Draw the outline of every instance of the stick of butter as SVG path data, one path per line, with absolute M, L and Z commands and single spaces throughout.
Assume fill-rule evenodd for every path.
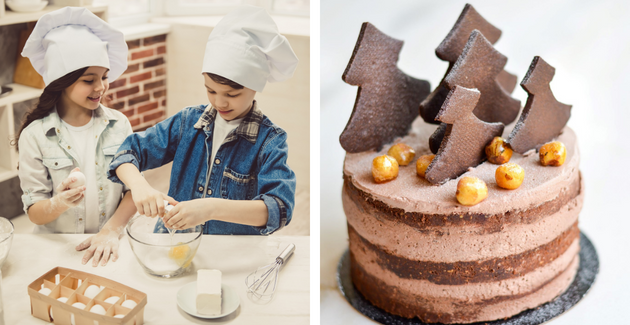
M 221 313 L 222 300 L 221 283 L 222 272 L 218 270 L 201 269 L 197 271 L 197 284 L 196 307 L 198 313 L 204 315 L 220 315 Z

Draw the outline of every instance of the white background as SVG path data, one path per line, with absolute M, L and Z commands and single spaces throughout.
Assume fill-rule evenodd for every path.
M 586 191 L 584 206 L 579 219 L 581 229 L 595 245 L 600 257 L 600 272 L 589 294 L 571 310 L 553 320 L 549 324 L 630 324 L 628 308 L 630 304 L 630 266 L 628 249 L 630 245 L 630 216 L 626 207 L 630 197 L 630 115 L 628 101 L 630 82 L 630 3 L 621 1 L 564 1 L 475 1 L 471 4 L 487 20 L 504 32 L 495 47 L 509 58 L 505 70 L 517 75 L 520 83 L 535 55 L 539 55 L 557 70 L 550 87 L 559 101 L 573 105 L 571 118 L 568 124 L 577 133 L 582 157 L 580 167 L 585 181 Z M 321 299 L 321 324 L 369 324 L 374 323 L 354 310 L 340 294 L 335 278 L 337 262 L 347 247 L 346 221 L 341 204 L 342 166 L 345 153 L 337 141 L 350 116 L 358 88 L 343 83 L 341 76 L 352 53 L 362 22 L 369 21 L 386 34 L 405 41 L 398 65 L 405 72 L 414 77 L 428 80 L 434 88 L 443 76 L 448 64 L 435 57 L 434 50 L 450 30 L 465 5 L 464 1 L 347 1 L 321 0 L 321 48 L 320 163 Z M 512 95 L 525 104 L 526 92 L 518 85 Z

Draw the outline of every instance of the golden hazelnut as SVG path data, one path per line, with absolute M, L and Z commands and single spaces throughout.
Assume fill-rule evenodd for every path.
M 381 183 L 389 181 L 396 178 L 398 174 L 399 166 L 397 161 L 393 157 L 386 155 L 382 155 L 374 158 L 372 166 L 372 174 L 374 179 L 377 183 Z
M 501 137 L 494 137 L 492 141 L 485 147 L 485 151 L 488 161 L 494 164 L 503 164 L 509 161 L 512 155 L 513 151 L 509 143 L 507 143 L 505 139 Z
M 488 194 L 488 190 L 485 182 L 480 179 L 476 177 L 464 177 L 459 180 L 457 186 L 456 197 L 459 203 L 463 205 L 470 206 L 478 204 L 486 198 Z
M 391 147 L 388 151 L 387 155 L 388 155 L 396 159 L 399 165 L 404 166 L 408 165 L 415 157 L 415 151 L 409 146 L 403 143 L 397 143 Z
M 539 151 L 539 157 L 540 161 L 543 166 L 560 166 L 564 163 L 566 156 L 566 148 L 563 143 L 558 141 L 547 143 L 542 146 Z
M 432 154 L 430 155 L 424 155 L 419 157 L 416 163 L 416 169 L 417 175 L 424 178 L 427 169 L 430 164 L 435 157 L 436 156 Z
M 495 176 L 496 184 L 502 188 L 509 189 L 515 189 L 519 187 L 523 182 L 525 173 L 522 167 L 515 163 L 507 163 L 500 166 L 496 169 Z

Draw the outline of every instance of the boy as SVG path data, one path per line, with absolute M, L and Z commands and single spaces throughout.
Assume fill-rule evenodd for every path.
M 282 81 L 291 77 L 297 64 L 297 59 L 285 37 L 279 34 L 276 25 L 264 9 L 244 5 L 226 15 L 213 30 L 208 39 L 202 72 L 210 104 L 187 108 L 144 132 L 133 134 L 124 141 L 109 168 L 109 180 L 122 182 L 130 187 L 139 214 L 164 217 L 156 226 L 156 231 L 165 232 L 164 225 L 173 229 L 185 229 L 204 223 L 204 234 L 267 235 L 285 226 L 290 220 L 294 203 L 295 175 L 287 165 L 287 134 L 270 121 L 258 108 L 254 99 L 256 92 L 262 91 L 267 81 Z M 158 167 L 173 161 L 168 197 L 152 188 L 141 175 L 140 171 Z M 163 199 L 176 206 L 165 215 Z

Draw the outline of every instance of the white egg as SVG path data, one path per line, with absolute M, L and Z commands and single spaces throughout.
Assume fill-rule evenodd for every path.
M 131 300 L 125 300 L 121 305 L 124 307 L 131 309 L 132 309 L 138 304 L 135 301 Z
M 175 207 L 171 205 L 170 204 L 168 201 L 164 200 L 164 201 L 165 212 L 169 212 Z
M 102 289 L 98 286 L 94 285 L 91 285 L 85 290 L 84 295 L 85 296 L 91 299 L 95 297 L 101 290 Z
M 75 172 L 70 173 L 68 177 L 76 177 L 76 181 L 72 182 L 69 186 L 70 189 L 85 185 L 86 179 L 85 175 L 82 172 L 78 171 L 77 171 Z
M 68 299 L 69 298 L 64 297 L 61 297 L 57 298 L 57 300 L 63 303 L 66 303 Z M 53 314 L 52 307 L 50 310 L 50 316 L 53 320 L 54 319 Z
M 104 302 L 112 304 L 114 304 L 121 298 L 117 296 L 112 296 L 104 300 Z
M 114 318 L 123 318 L 127 315 L 119 314 L 117 315 L 115 315 Z
M 83 310 L 84 308 L 85 310 L 86 305 L 80 302 L 76 302 L 72 304 L 72 306 Z
M 102 315 L 105 315 L 106 311 L 103 306 L 96 304 L 90 309 L 90 312 Z
M 51 289 L 45 288 L 43 288 L 39 290 L 39 294 L 40 293 L 47 296 L 51 293 Z

